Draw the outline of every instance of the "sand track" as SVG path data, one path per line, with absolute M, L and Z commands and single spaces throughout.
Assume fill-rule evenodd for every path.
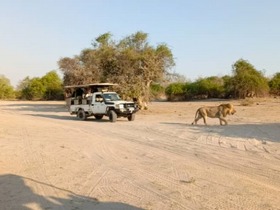
M 153 102 L 148 110 L 139 112 L 132 123 L 122 117 L 115 123 L 111 123 L 105 118 L 100 121 L 92 119 L 81 121 L 68 114 L 63 102 L 42 102 L 0 101 L 0 209 L 124 209 L 255 209 L 279 209 L 280 203 L 280 101 L 276 99 L 266 99 L 253 106 L 240 106 L 238 101 L 233 101 L 237 111 L 236 115 L 228 117 L 229 126 L 218 126 L 218 119 L 209 119 L 209 126 L 191 126 L 195 111 L 200 105 L 217 105 L 220 101 L 188 102 L 173 103 L 165 102 Z

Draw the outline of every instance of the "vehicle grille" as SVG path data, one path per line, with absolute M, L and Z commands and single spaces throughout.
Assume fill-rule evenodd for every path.
M 127 108 L 132 108 L 130 107 L 134 108 L 134 103 L 128 103 L 124 104 L 124 107 Z

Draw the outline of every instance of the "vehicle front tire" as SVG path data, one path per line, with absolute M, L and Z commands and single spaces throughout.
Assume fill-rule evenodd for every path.
M 132 114 L 127 117 L 129 121 L 134 121 L 135 119 L 135 113 Z
M 110 110 L 109 113 L 109 118 L 111 122 L 116 122 L 117 118 L 117 115 L 115 111 L 114 110 Z
M 77 116 L 80 120 L 84 120 L 83 121 L 87 119 L 87 116 L 84 110 L 82 109 L 80 109 L 77 114 Z

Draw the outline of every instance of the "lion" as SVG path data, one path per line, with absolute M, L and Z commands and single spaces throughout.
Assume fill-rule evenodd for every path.
M 224 121 L 224 125 L 226 125 L 228 124 L 225 118 L 228 115 L 232 115 L 237 112 L 236 111 L 233 107 L 233 105 L 229 103 L 225 104 L 221 104 L 218 106 L 208 106 L 202 107 L 198 109 L 195 115 L 195 118 L 192 124 L 192 125 L 195 124 L 196 126 L 198 119 L 199 121 L 202 117 L 206 126 L 207 124 L 206 119 L 208 118 L 206 117 L 215 118 L 219 118 L 220 122 L 220 125 L 223 125 L 222 121 L 223 123 Z

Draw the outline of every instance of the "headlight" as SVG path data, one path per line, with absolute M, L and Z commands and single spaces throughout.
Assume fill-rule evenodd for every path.
M 124 107 L 124 105 L 123 104 L 119 104 L 116 106 L 120 109 L 123 109 Z

